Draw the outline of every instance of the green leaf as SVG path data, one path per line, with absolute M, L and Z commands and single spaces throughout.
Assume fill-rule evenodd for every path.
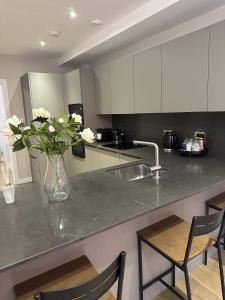
M 9 123 L 9 125 L 11 129 L 14 134 L 21 134 L 22 133 L 20 129 L 12 124 Z
M 22 139 L 18 139 L 13 145 L 13 152 L 19 151 L 24 149 L 25 147 L 25 146 L 22 141 Z
M 38 117 L 37 118 L 31 121 L 32 122 L 46 123 L 48 123 L 47 119 L 48 121 L 48 118 Z

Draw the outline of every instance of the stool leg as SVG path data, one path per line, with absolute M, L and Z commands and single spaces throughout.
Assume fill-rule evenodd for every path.
M 176 283 L 175 270 L 175 266 L 173 263 L 172 268 L 173 266 L 172 275 L 172 287 L 175 287 Z
M 142 243 L 140 238 L 138 236 L 138 258 L 139 274 L 139 294 L 140 300 L 143 300 L 143 278 L 142 261 L 142 246 L 141 242 Z
M 223 248 L 225 251 L 225 234 L 223 237 Z
M 221 285 L 223 300 L 225 300 L 225 293 L 224 278 L 223 263 L 222 259 L 221 248 L 220 244 L 217 245 L 218 259 L 219 263 L 220 275 Z
M 204 255 L 203 260 L 204 264 L 207 265 L 208 259 L 208 250 L 206 250 L 205 249 L 204 253 L 203 257 Z M 205 210 L 205 214 L 208 215 L 209 215 L 209 208 L 207 204 L 206 203 Z
M 187 293 L 187 298 L 188 300 L 192 300 L 190 285 L 188 270 L 187 266 L 185 266 L 184 269 L 185 281 Z

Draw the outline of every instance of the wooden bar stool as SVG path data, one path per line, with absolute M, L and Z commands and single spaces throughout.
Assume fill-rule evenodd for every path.
M 217 213 L 207 216 L 201 216 L 193 217 L 191 225 L 179 217 L 174 215 L 152 225 L 137 232 L 138 242 L 139 272 L 139 284 L 140 300 L 143 300 L 143 294 L 144 290 L 151 286 L 158 281 L 159 281 L 178 296 L 181 299 L 185 299 L 175 288 L 175 267 L 177 267 L 184 272 L 187 294 L 187 299 L 192 300 L 189 278 L 188 267 L 188 262 L 192 259 L 203 253 L 207 249 L 212 246 L 216 246 L 218 253 L 220 273 L 221 284 L 223 299 L 225 300 L 224 277 L 222 260 L 220 244 L 220 240 L 224 230 L 224 210 Z M 147 283 L 143 284 L 142 261 L 142 241 L 159 253 L 165 258 L 171 262 L 173 266 Z M 220 229 L 217 239 L 207 235 L 219 227 Z M 172 272 L 172 285 L 169 284 L 162 278 Z
M 125 263 L 126 253 L 122 251 L 115 261 L 101 273 L 97 274 L 96 270 L 86 256 L 83 256 L 70 262 L 39 275 L 19 284 L 14 287 L 17 300 L 74 300 L 78 299 L 81 300 L 95 300 L 99 299 L 104 300 L 122 300 L 122 291 Z M 117 299 L 109 292 L 110 287 L 118 280 Z
M 224 192 L 220 194 L 212 198 L 211 198 L 205 202 L 205 211 L 206 215 L 210 215 L 209 214 L 210 209 L 213 209 L 217 211 L 221 211 L 221 210 L 225 209 L 225 192 Z M 204 256 L 204 264 L 207 265 L 207 260 L 208 254 L 207 256 L 207 251 L 205 251 Z M 223 249 L 225 249 L 225 235 L 222 237 L 223 241 L 221 244 L 223 245 Z

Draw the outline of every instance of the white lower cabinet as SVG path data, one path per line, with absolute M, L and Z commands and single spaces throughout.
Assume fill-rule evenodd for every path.
M 92 147 L 86 147 L 85 151 L 86 153 L 86 158 L 87 162 L 86 163 L 88 172 L 89 171 L 91 171 L 99 169 L 99 154 L 97 150 L 96 152 L 96 149 Z
M 100 150 L 99 148 L 99 168 L 105 168 L 113 166 L 119 165 L 120 163 L 119 153 L 115 153 L 107 151 L 108 150 Z
M 74 156 L 71 153 L 71 157 L 69 167 L 69 172 L 71 176 L 81 173 L 86 172 L 87 170 L 87 163 L 86 158 L 82 158 Z
M 120 164 L 123 164 L 137 161 L 138 160 L 140 159 L 133 157 L 121 154 L 120 155 Z
M 114 166 L 131 162 L 137 161 L 139 159 L 137 158 L 136 158 L 121 154 L 118 153 L 86 146 L 86 156 L 85 158 L 81 158 L 77 157 L 71 155 L 69 166 L 70 171 L 70 175 L 75 175 L 81 173 L 95 170 Z

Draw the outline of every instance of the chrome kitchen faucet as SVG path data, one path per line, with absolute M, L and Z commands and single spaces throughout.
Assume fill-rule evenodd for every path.
M 140 141 L 135 140 L 132 142 L 136 145 L 144 145 L 154 147 L 155 151 L 155 165 L 151 167 L 150 168 L 153 173 L 155 170 L 156 174 L 155 177 L 158 178 L 159 178 L 159 171 L 162 169 L 159 163 L 159 148 L 157 144 L 152 142 Z

